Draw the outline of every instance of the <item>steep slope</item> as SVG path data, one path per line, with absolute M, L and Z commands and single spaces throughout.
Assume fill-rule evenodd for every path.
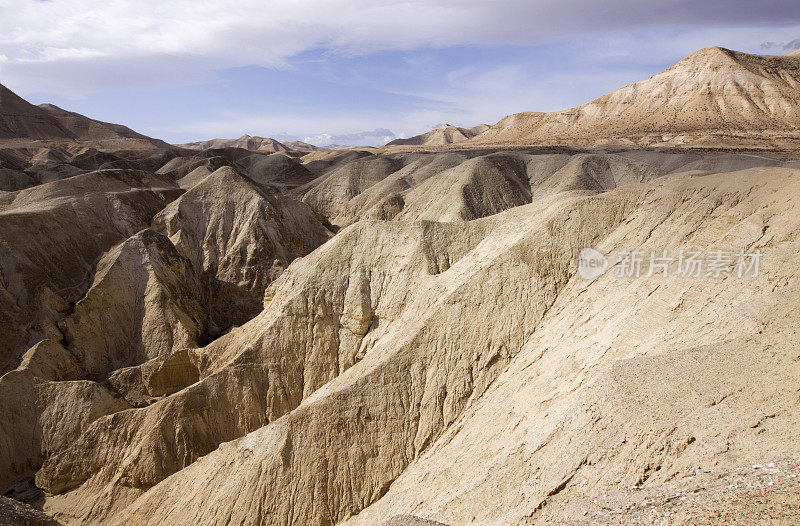
M 473 232 L 463 232 L 459 225 L 385 223 L 357 224 L 296 263 L 271 287 L 265 301 L 266 309 L 258 317 L 197 352 L 195 361 L 201 365 L 201 381 L 148 407 L 100 420 L 70 449 L 53 456 L 37 476 L 37 484 L 51 492 L 73 491 L 53 499 L 53 504 L 68 513 L 100 519 L 156 483 L 218 447 L 220 443 L 241 436 L 291 411 L 305 398 L 362 359 L 408 305 L 417 286 L 478 243 L 486 229 L 477 225 Z M 373 308 L 371 294 L 382 294 L 382 301 Z M 435 240 L 450 240 L 447 247 Z
M 330 235 L 301 204 L 282 197 L 273 189 L 259 186 L 227 168 L 185 196 L 165 225 L 155 222 L 166 230 L 179 224 L 180 248 L 191 251 L 192 262 L 181 255 L 168 238 L 147 228 L 154 213 L 182 193 L 171 180 L 192 165 L 172 159 L 161 177 L 139 171 L 101 170 L 2 196 L 3 234 L 3 316 L 19 316 L 19 320 L 4 319 L 4 359 L 9 359 L 5 368 L 17 367 L 0 378 L 0 490 L 26 499 L 39 493 L 30 481 L 45 459 L 75 440 L 97 417 L 147 405 L 198 380 L 198 372 L 187 351 L 207 336 L 207 309 L 221 308 L 225 316 L 236 319 L 237 310 L 220 307 L 219 297 L 207 298 L 219 289 L 202 270 L 211 257 L 220 277 L 227 278 L 239 271 L 232 289 L 252 287 L 254 303 L 261 304 L 264 288 L 291 260 L 324 241 Z M 198 232 L 188 222 L 199 207 L 200 228 L 218 229 L 219 238 L 206 234 L 203 248 L 186 243 Z M 78 165 L 113 163 L 125 160 L 105 152 L 83 151 Z M 237 302 L 243 294 L 226 291 L 224 302 Z M 226 254 L 213 251 L 208 243 L 219 239 Z M 269 164 L 252 171 L 267 177 L 272 168 Z M 224 202 L 223 195 L 229 200 L 215 215 L 205 211 Z M 227 158 L 200 158 L 202 166 Z M 285 168 L 272 170 L 276 178 L 285 177 Z M 109 246 L 121 235 L 131 236 L 115 246 Z
M 448 152 L 365 150 L 309 153 L 301 158 L 232 148 L 162 151 L 155 155 L 48 146 L 0 152 L 12 183 L 27 177 L 39 186 L 0 194 L 0 345 L 9 358 L 0 377 L 0 492 L 36 505 L 65 524 L 408 524 L 649 523 L 675 512 L 688 524 L 716 515 L 743 523 L 796 515 L 800 486 L 787 474 L 800 473 L 800 452 L 793 437 L 800 422 L 796 401 L 798 332 L 798 163 L 750 155 L 633 151 L 568 154 L 569 149 L 460 149 Z M 650 252 L 698 250 L 761 251 L 761 272 L 752 277 L 616 276 L 622 251 L 642 249 L 644 274 Z M 592 282 L 580 278 L 575 259 L 584 246 L 608 253 L 611 269 Z M 326 227 L 327 220 L 342 227 L 335 237 Z
M 309 183 L 317 176 L 295 158 L 281 153 L 269 154 L 249 152 L 240 148 L 232 149 L 204 150 L 202 155 L 182 155 L 174 158 L 159 168 L 156 173 L 173 177 L 182 188 L 190 188 L 218 169 L 224 166 L 232 167 L 258 184 L 284 189 L 289 189 Z
M 296 189 L 303 199 L 336 226 L 346 226 L 363 219 L 401 220 L 466 221 L 498 213 L 509 208 L 531 202 L 532 195 L 542 196 L 567 191 L 599 192 L 622 186 L 651 180 L 667 172 L 658 166 L 658 158 L 651 164 L 612 154 L 583 154 L 571 156 L 567 154 L 533 155 L 521 151 L 492 153 L 462 151 L 458 153 L 428 152 L 367 156 L 330 171 L 307 185 Z M 778 161 L 733 155 L 718 161 L 706 160 L 705 168 L 738 169 L 750 166 L 777 165 Z M 698 159 L 685 159 L 684 165 Z
M 524 188 L 517 188 L 498 173 L 503 162 L 516 162 L 512 157 L 499 154 L 495 157 L 485 156 L 484 161 L 466 162 L 470 154 L 438 153 L 398 153 L 377 155 L 361 152 L 351 152 L 345 155 L 339 154 L 324 161 L 320 159 L 308 162 L 307 166 L 321 169 L 322 174 L 307 185 L 296 188 L 293 192 L 334 225 L 342 227 L 362 219 L 396 219 L 467 220 L 498 212 L 512 205 L 527 202 L 514 193 L 530 193 Z M 437 210 L 426 210 L 435 201 Z M 525 167 L 518 166 L 522 173 Z
M 49 336 L 61 339 L 62 335 L 55 324 L 87 290 L 95 263 L 104 252 L 148 225 L 152 216 L 182 192 L 171 181 L 140 171 L 118 170 L 101 170 L 11 193 L 0 195 L 0 335 L 0 371 L 4 372 L 17 366 L 23 352 L 38 341 Z
M 578 154 L 570 156 L 533 156 L 528 164 L 528 172 L 532 189 L 540 195 L 568 191 L 600 192 L 628 185 L 650 181 L 666 173 L 657 166 L 628 159 L 622 155 L 606 154 Z
M 272 186 L 283 189 L 290 189 L 307 184 L 316 178 L 315 174 L 293 157 L 280 153 L 270 154 L 271 155 L 255 154 L 244 157 L 235 162 L 234 166 L 256 183 Z
M 4 86 L 0 85 L 0 140 L 35 141 L 51 141 L 88 142 L 109 147 L 114 146 L 118 148 L 169 148 L 167 143 L 140 134 L 124 126 L 95 120 L 76 113 L 67 111 L 50 104 L 44 104 L 38 107 L 29 103 Z
M 217 334 L 254 316 L 261 308 L 264 290 L 295 258 L 305 255 L 329 239 L 331 234 L 316 218 L 306 205 L 288 198 L 273 188 L 257 184 L 227 165 L 204 178 L 153 218 L 153 228 L 168 235 L 179 252 L 190 261 L 204 283 L 210 312 L 209 329 L 212 334 Z
M 482 124 L 469 128 L 456 127 L 448 124 L 444 124 L 426 133 L 406 139 L 396 139 L 388 143 L 387 146 L 402 145 L 439 146 L 463 142 L 475 136 L 489 128 L 488 125 Z
M 349 200 L 403 167 L 405 161 L 402 157 L 382 156 L 367 156 L 363 158 L 343 163 L 338 167 L 313 180 L 305 186 L 297 189 L 296 193 L 302 195 L 302 201 L 310 206 L 320 214 L 329 219 L 336 217 L 345 209 Z
M 783 188 L 797 186 L 797 172 L 759 170 L 724 176 L 681 177 L 649 186 L 651 205 L 637 211 L 596 246 L 606 252 L 633 247 L 648 249 L 715 246 L 763 251 L 765 257 L 759 278 L 695 279 L 670 278 L 620 279 L 611 272 L 592 283 L 576 278 L 566 285 L 540 325 L 491 388 L 440 441 L 394 483 L 382 500 L 351 521 L 363 525 L 389 513 L 414 513 L 457 525 L 465 522 L 530 524 L 584 521 L 587 510 L 595 519 L 602 510 L 594 500 L 612 492 L 629 495 L 617 508 L 624 516 L 603 523 L 625 523 L 624 507 L 641 503 L 636 490 L 644 489 L 676 499 L 675 483 L 689 482 L 696 474 L 722 478 L 732 470 L 798 457 L 797 447 L 787 440 L 800 419 L 793 390 L 784 389 L 800 376 L 796 360 L 798 340 L 797 263 L 791 255 L 795 241 L 789 233 L 800 220 Z M 644 513 L 640 524 L 653 522 Z M 701 200 L 684 199 L 698 193 Z
M 552 113 L 521 113 L 508 116 L 473 139 L 470 143 L 566 144 L 577 146 L 621 145 L 628 146 L 678 145 L 764 148 L 775 147 L 792 148 L 800 135 L 800 59 L 796 55 L 774 56 L 751 55 L 716 47 L 702 49 L 659 74 L 622 88 L 576 108 Z
M 0 139 L 24 138 L 43 139 L 75 139 L 75 135 L 68 130 L 50 113 L 29 103 L 4 86 L 0 85 Z
M 138 365 L 156 357 L 187 347 L 195 347 L 205 332 L 206 315 L 204 311 L 200 283 L 189 261 L 181 256 L 166 236 L 146 229 L 129 238 L 106 253 L 97 264 L 93 282 L 86 294 L 75 305 L 72 314 L 58 323 L 64 337 L 63 342 L 75 357 L 78 365 L 88 378 L 105 380 L 111 372 L 124 367 Z
M 405 205 L 395 218 L 401 220 L 466 221 L 495 214 L 516 206 L 520 206 L 531 202 L 531 188 L 527 178 L 525 160 L 516 156 L 499 154 L 478 157 L 464 162 L 453 168 L 430 178 L 402 195 Z
M 102 416 L 127 409 L 131 407 L 120 395 L 105 385 L 84 379 L 72 355 L 54 340 L 43 340 L 28 351 L 19 367 L 0 377 L 0 479 L 0 487 L 5 495 L 37 497 L 41 492 L 31 484 L 32 477 L 51 453 L 63 449 L 76 440 L 94 420 Z
M 461 154 L 449 153 L 445 154 L 423 155 L 414 158 L 406 165 L 347 201 L 346 209 L 332 220 L 337 224 L 347 225 L 362 219 L 370 219 L 389 220 L 394 219 L 397 215 L 406 205 L 403 195 L 409 190 L 418 186 L 430 178 L 464 162 L 467 157 Z
M 159 370 L 174 364 L 179 356 L 172 351 L 195 346 L 205 329 L 205 317 L 199 283 L 188 261 L 180 256 L 167 238 L 150 230 L 143 230 L 108 251 L 97 264 L 91 287 L 72 309 L 72 314 L 57 322 L 64 338 L 41 341 L 24 355 L 18 368 L 0 378 L 0 403 L 5 404 L 0 420 L 0 489 L 24 491 L 26 483 L 50 453 L 64 448 L 84 431 L 87 425 L 101 416 L 148 402 L 152 396 L 169 392 L 170 381 L 162 378 Z M 19 400 L 29 400 L 20 407 Z M 172 381 L 179 380 L 173 372 Z

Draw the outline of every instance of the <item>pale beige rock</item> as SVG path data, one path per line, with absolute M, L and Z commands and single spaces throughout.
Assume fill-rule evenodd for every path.
M 64 342 L 88 377 L 103 380 L 114 370 L 143 363 L 159 356 L 165 356 L 178 349 L 196 346 L 206 329 L 206 315 L 200 283 L 190 262 L 179 254 L 168 238 L 151 230 L 145 229 L 108 251 L 97 264 L 92 284 L 85 296 L 76 303 L 73 313 L 57 323 L 64 336 Z
M 152 226 L 169 236 L 178 251 L 190 261 L 204 283 L 210 314 L 210 331 L 217 334 L 252 317 L 260 310 L 264 291 L 269 283 L 279 276 L 290 262 L 297 257 L 305 255 L 327 240 L 331 234 L 316 218 L 308 207 L 281 194 L 274 189 L 256 183 L 240 174 L 235 169 L 225 166 L 208 176 L 155 216 Z
M 361 219 L 399 220 L 466 221 L 495 214 L 512 207 L 530 203 L 533 195 L 541 196 L 571 190 L 597 192 L 653 179 L 667 173 L 656 165 L 613 154 L 545 155 L 505 152 L 503 153 L 466 155 L 453 153 L 419 154 L 390 154 L 364 158 L 327 173 L 312 183 L 294 191 L 305 195 L 303 199 L 335 225 L 345 226 Z M 765 165 L 764 161 L 752 157 L 733 156 L 717 164 L 720 170 Z M 683 160 L 688 165 L 696 158 Z M 770 159 L 772 165 L 782 164 Z
M 100 384 L 83 380 L 73 380 L 49 381 L 45 378 L 37 377 L 34 372 L 23 366 L 0 377 L 0 420 L 0 487 L 4 492 L 25 486 L 47 457 L 54 452 L 65 449 L 79 437 L 89 424 L 101 416 L 130 408 L 126 401 Z
M 559 510 L 569 499 L 597 497 L 614 488 L 661 484 L 699 468 L 718 471 L 771 458 L 796 458 L 797 452 L 788 437 L 800 417 L 784 388 L 799 372 L 792 356 L 797 348 L 797 291 L 791 283 L 799 270 L 787 244 L 800 219 L 792 210 L 793 198 L 781 191 L 797 186 L 797 172 L 772 173 L 762 170 L 727 176 L 677 180 L 677 184 L 659 183 L 652 200 L 655 214 L 634 213 L 630 222 L 598 245 L 606 250 L 628 246 L 742 246 L 765 251 L 766 273 L 756 280 L 615 280 L 608 276 L 592 283 L 574 280 L 562 291 L 544 321 L 487 395 L 426 455 L 396 481 L 382 501 L 358 517 L 366 524 L 374 517 L 400 510 L 458 523 L 466 521 L 516 523 L 551 522 L 561 517 Z M 711 201 L 707 209 L 684 197 L 692 194 Z M 770 426 L 766 433 L 759 430 L 761 421 Z
M 325 174 L 311 182 L 307 187 L 299 189 L 303 196 L 302 200 L 323 216 L 330 218 L 337 216 L 351 199 L 398 170 L 405 164 L 402 158 L 387 156 L 371 156 L 351 161 Z
M 510 208 L 523 205 L 531 202 L 531 188 L 527 177 L 524 160 L 515 156 L 507 155 L 488 155 L 469 160 L 457 166 L 428 179 L 416 187 L 402 194 L 406 206 L 394 218 L 400 220 L 465 221 L 496 214 Z

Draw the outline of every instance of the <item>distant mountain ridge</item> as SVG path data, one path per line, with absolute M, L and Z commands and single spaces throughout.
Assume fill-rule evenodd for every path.
M 797 51 L 781 56 L 747 54 L 718 47 L 707 47 L 696 52 L 664 71 L 647 79 L 621 88 L 575 108 L 550 113 L 524 112 L 507 116 L 469 142 L 483 144 L 566 144 L 576 146 L 595 146 L 612 145 L 633 147 L 668 146 L 718 146 L 795 147 L 800 135 L 800 55 Z
M 272 138 L 267 138 L 245 134 L 240 137 L 235 139 L 212 139 L 175 145 L 177 146 L 192 149 L 211 149 L 231 147 L 247 149 L 251 151 L 266 152 L 273 152 L 302 151 L 306 152 L 317 151 L 327 149 L 309 144 L 301 141 L 291 141 L 283 143 Z
M 4 86 L 0 84 L 0 140 L 41 140 L 97 143 L 112 143 L 116 146 L 122 146 L 122 142 L 130 146 L 145 146 L 165 148 L 170 146 L 165 142 L 145 136 L 125 126 L 101 121 L 68 111 L 51 104 L 33 105 Z
M 396 139 L 388 143 L 387 146 L 398 145 L 423 145 L 440 146 L 463 142 L 468 140 L 487 130 L 490 126 L 485 124 L 481 124 L 468 128 L 457 127 L 448 124 L 444 124 L 426 133 L 405 139 Z

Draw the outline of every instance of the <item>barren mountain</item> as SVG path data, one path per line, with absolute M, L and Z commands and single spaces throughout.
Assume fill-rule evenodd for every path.
M 215 171 L 167 206 L 153 218 L 153 227 L 169 236 L 178 252 L 189 259 L 205 284 L 212 332 L 219 333 L 252 317 L 260 311 L 265 287 L 280 275 L 284 268 L 296 257 L 305 255 L 329 239 L 331 233 L 317 219 L 308 207 L 283 195 L 274 189 L 257 183 L 226 166 Z
M 198 149 L 237 148 L 241 148 L 252 151 L 267 152 L 282 152 L 292 150 L 293 148 L 274 139 L 255 136 L 251 136 L 246 134 L 236 139 L 213 139 L 177 145 L 178 146 L 193 149 Z
M 488 125 L 482 124 L 468 128 L 455 127 L 448 124 L 444 124 L 428 132 L 406 139 L 396 139 L 388 143 L 387 146 L 398 145 L 422 145 L 439 146 L 462 142 L 474 137 L 488 129 Z
M 50 138 L 71 139 L 76 138 L 54 115 L 42 108 L 32 105 L 4 86 L 0 85 L 0 138 L 4 139 L 19 138 L 27 138 L 46 139 Z
M 62 126 L 76 138 L 83 140 L 93 140 L 97 141 L 113 139 L 134 139 L 151 142 L 155 145 L 164 147 L 168 146 L 162 141 L 152 139 L 136 132 L 125 126 L 96 120 L 84 116 L 77 113 L 68 111 L 51 104 L 42 104 L 38 106 L 54 116 Z
M 0 84 L 0 141 L 8 143 L 10 139 L 22 144 L 28 141 L 80 142 L 106 146 L 119 149 L 124 148 L 165 148 L 169 146 L 162 141 L 147 137 L 124 126 L 95 120 L 76 113 L 67 111 L 50 104 L 34 106 Z
M 800 58 L 796 53 L 782 56 L 753 55 L 710 46 L 696 52 L 663 72 L 615 91 L 578 107 L 551 113 L 519 113 L 506 117 L 469 142 L 484 144 L 567 144 L 573 146 L 668 146 L 778 148 L 795 149 L 800 133 Z
M 82 145 L 0 148 L 0 495 L 0 524 L 129 525 L 361 525 L 428 526 L 466 524 L 794 524 L 800 508 L 800 403 L 800 289 L 800 161 L 770 155 L 632 148 L 463 147 L 475 138 L 449 147 L 321 150 L 298 156 L 233 147 L 103 150 Z M 758 149 L 778 144 L 778 130 L 791 136 L 792 105 L 779 103 L 796 83 L 785 57 L 757 57 L 709 48 L 634 88 L 577 111 L 573 127 L 535 117 L 576 139 L 607 115 L 608 137 L 650 137 L 650 126 L 669 115 L 678 135 L 706 134 L 745 141 L 761 125 L 767 132 Z M 72 113 L 54 120 L 62 110 L 44 110 L 5 96 L 3 109 L 17 105 L 16 133 L 96 133 Z M 718 104 L 689 111 L 701 77 Z M 731 97 L 757 83 L 763 93 L 734 112 Z M 588 247 L 602 269 L 588 276 L 583 257 Z M 651 96 L 653 121 L 633 110 Z M 478 137 L 530 130 L 493 127 Z

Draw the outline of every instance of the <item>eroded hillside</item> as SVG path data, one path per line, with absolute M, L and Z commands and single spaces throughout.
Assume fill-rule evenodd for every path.
M 385 151 L 312 152 L 300 158 L 233 149 L 109 153 L 52 148 L 7 151 L 0 199 L 2 363 L 0 382 L 0 491 L 41 508 L 63 524 L 377 524 L 399 515 L 394 523 L 508 524 L 609 519 L 602 506 L 644 523 L 636 491 L 663 500 L 675 483 L 689 488 L 692 480 L 725 480 L 754 464 L 792 466 L 799 460 L 794 433 L 800 423 L 798 397 L 798 242 L 800 181 L 796 163 L 755 156 L 644 151 L 543 153 L 535 150 L 390 153 Z M 758 274 L 684 277 L 669 273 L 620 278 L 616 259 L 604 276 L 588 281 L 578 273 L 578 254 L 588 246 L 607 254 L 722 250 L 761 255 Z M 800 491 L 788 476 L 775 487 L 791 497 Z M 727 508 L 745 518 L 749 512 L 734 501 Z

